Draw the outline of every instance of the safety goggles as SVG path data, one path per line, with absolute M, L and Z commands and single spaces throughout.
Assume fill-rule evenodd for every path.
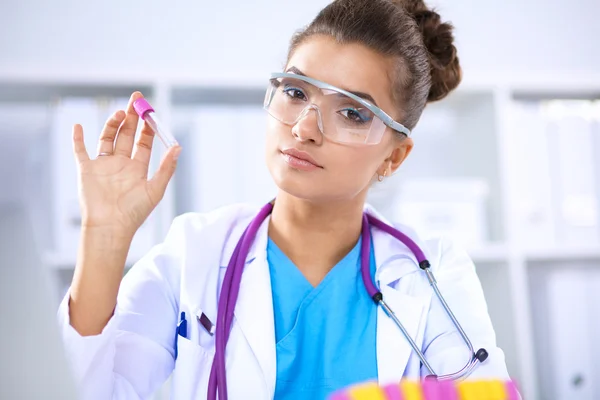
M 352 93 L 307 76 L 291 73 L 272 73 L 264 100 L 264 107 L 271 116 L 284 124 L 292 126 L 314 110 L 317 115 L 317 124 L 321 133 L 332 141 L 345 144 L 362 145 L 374 145 L 380 143 L 387 126 L 403 135 L 410 136 L 410 130 L 394 120 L 382 110 L 368 101 Z

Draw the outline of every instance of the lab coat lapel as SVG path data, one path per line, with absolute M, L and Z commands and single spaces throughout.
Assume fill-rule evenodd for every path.
M 420 272 L 416 258 L 410 249 L 394 237 L 376 228 L 372 228 L 375 258 L 377 263 L 376 281 L 385 301 L 417 344 L 421 346 L 423 331 L 422 327 L 425 321 L 428 299 L 412 295 L 408 292 L 411 285 L 400 284 L 400 279 L 406 279 L 401 282 L 408 282 L 416 278 L 415 274 Z M 385 312 L 382 307 L 379 307 L 377 317 L 377 333 L 376 337 L 378 372 L 378 382 L 382 384 L 399 381 L 403 376 L 413 350 L 397 325 Z M 386 223 L 391 224 L 367 205 L 366 211 Z M 400 229 L 414 240 L 417 239 L 404 229 Z
M 272 397 L 275 389 L 276 371 L 276 352 L 272 296 L 269 269 L 266 257 L 266 250 L 268 235 L 268 228 L 270 216 L 262 224 L 250 249 L 242 277 L 239 294 L 234 313 L 236 319 L 243 334 L 257 359 L 264 375 L 266 385 Z

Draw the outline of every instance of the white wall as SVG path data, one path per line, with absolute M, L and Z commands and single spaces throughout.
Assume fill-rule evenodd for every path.
M 598 21 L 600 14 L 600 0 L 501 0 L 437 0 L 442 15 L 452 20 L 456 27 L 459 53 L 469 73 L 494 80 L 494 76 L 503 76 L 510 75 L 517 79 L 525 79 L 547 75 L 569 76 L 573 74 L 593 74 L 600 70 L 600 47 L 597 39 L 600 35 L 600 25 Z
M 287 1 L 263 0 L 225 2 L 198 0 L 181 0 L 176 2 L 141 0 L 91 2 L 70 0 L 22 0 L 0 2 L 0 73 L 26 76 L 87 75 L 94 73 L 119 76 L 139 71 L 141 75 L 153 78 L 164 76 L 205 80 L 234 78 L 238 81 L 262 82 L 265 76 L 283 62 L 288 41 L 293 31 L 308 23 L 328 1 L 322 0 Z M 459 46 L 459 54 L 466 71 L 466 78 L 488 81 L 509 75 L 513 79 L 526 80 L 530 77 L 559 75 L 563 76 L 592 74 L 600 70 L 600 53 L 597 39 L 600 35 L 600 0 L 435 0 L 430 3 L 438 6 L 443 17 L 455 22 Z

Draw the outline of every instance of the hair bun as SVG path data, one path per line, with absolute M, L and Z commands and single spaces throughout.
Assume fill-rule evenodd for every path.
M 454 89 L 458 86 L 462 78 L 462 72 L 457 54 L 457 50 L 454 44 L 453 27 L 450 23 L 442 22 L 439 14 L 434 10 L 428 9 L 423 0 L 402 0 L 394 2 L 400 4 L 415 20 L 422 34 L 424 42 L 429 54 L 431 69 L 431 87 L 427 101 L 431 102 L 439 100 L 445 97 Z

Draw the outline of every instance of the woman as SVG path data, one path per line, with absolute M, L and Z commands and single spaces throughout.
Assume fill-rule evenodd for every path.
M 176 218 L 164 242 L 154 248 L 122 279 L 126 256 L 134 233 L 159 202 L 172 175 L 181 147 L 169 149 L 154 177 L 146 179 L 153 138 L 152 132 L 146 125 L 137 144 L 133 140 L 138 118 L 131 104 L 142 95 L 134 92 L 126 112 L 118 111 L 105 124 L 96 159 L 90 159 L 84 147 L 82 126 L 74 125 L 73 143 L 79 171 L 83 228 L 74 280 L 59 310 L 66 345 L 85 398 L 146 399 L 173 373 L 173 392 L 176 399 L 212 398 L 217 389 L 221 398 L 242 399 L 290 398 L 322 399 L 335 390 L 356 382 L 375 380 L 386 383 L 430 374 L 394 321 L 373 303 L 361 276 L 362 256 L 367 255 L 367 271 L 435 373 L 441 375 L 459 371 L 471 357 L 468 349 L 434 293 L 413 252 L 405 244 L 371 224 L 365 236 L 363 214 L 378 216 L 365 202 L 369 186 L 388 177 L 398 169 L 414 147 L 408 132 L 415 126 L 426 103 L 442 99 L 460 83 L 461 72 L 450 27 L 419 0 L 338 0 L 324 8 L 310 25 L 292 38 L 285 71 L 271 77 L 265 103 L 268 116 L 266 162 L 279 191 L 245 254 L 240 255 L 243 272 L 230 324 L 217 322 L 224 280 L 229 288 L 227 273 L 238 240 L 260 210 L 237 204 L 205 214 L 189 213 Z M 396 225 L 421 247 L 430 262 L 442 293 L 476 349 L 486 348 L 488 356 L 470 376 L 508 379 L 503 352 L 497 346 L 480 284 L 468 255 L 443 240 L 420 240 L 412 230 Z M 220 366 L 212 363 L 225 331 L 228 336 L 225 361 L 226 374 L 216 374 Z

